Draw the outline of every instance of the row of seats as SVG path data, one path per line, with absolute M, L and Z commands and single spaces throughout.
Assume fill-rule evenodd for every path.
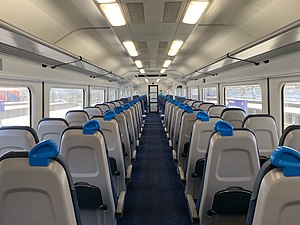
M 228 117 L 220 117 L 210 116 L 203 110 L 196 112 L 196 118 L 193 114 L 195 109 L 191 108 L 186 105 L 182 105 L 164 97 L 159 97 L 167 99 L 165 107 L 165 116 L 169 122 L 176 124 L 177 120 L 176 115 L 170 116 L 170 110 L 175 110 L 180 114 L 180 108 L 190 113 L 191 117 L 194 117 L 194 121 L 184 120 L 183 113 L 181 119 L 181 128 L 187 127 L 183 124 L 187 122 L 193 124 L 189 127 L 189 131 L 182 132 L 186 136 L 190 135 L 189 145 L 182 152 L 178 152 L 178 171 L 182 181 L 186 181 L 185 192 L 191 217 L 194 222 L 199 221 L 200 225 L 213 224 L 245 224 L 250 198 L 256 199 L 251 202 L 257 202 L 258 187 L 263 177 L 257 175 L 260 168 L 260 157 L 269 158 L 273 150 L 277 148 L 278 144 L 278 139 L 276 123 L 273 117 L 269 115 L 246 115 L 243 110 L 227 109 L 224 111 L 233 112 L 237 112 L 232 118 L 236 119 L 239 115 L 244 114 L 244 116 L 239 117 L 240 123 L 235 125 L 239 128 L 234 128 L 231 124 L 225 121 Z M 278 224 L 273 221 L 261 217 L 261 208 L 255 212 L 254 203 L 251 203 L 247 219 L 247 225 L 254 224 Z M 299 149 L 295 141 L 299 139 L 294 137 L 298 130 L 293 126 L 286 129 L 280 140 L 279 145 L 288 145 Z M 293 219 L 290 218 L 286 221 L 292 221 L 297 218 L 297 214 L 293 214 Z M 289 160 L 299 162 L 299 158 L 295 157 Z M 169 130 L 166 120 L 164 120 L 167 131 Z M 282 207 L 292 213 L 294 209 L 287 209 Z M 277 210 L 282 210 L 280 203 Z M 188 158 L 182 161 L 179 158 Z M 269 161 L 263 165 L 269 164 L 270 169 L 270 163 Z M 264 195 L 263 200 L 268 200 Z M 299 208 L 299 203 L 294 204 Z M 281 153 L 284 155 L 290 154 L 288 153 Z M 272 203 L 266 203 L 265 204 L 272 205 Z M 175 108 L 179 105 L 179 109 Z
M 2 205 L 0 218 L 1 224 L 42 224 L 49 220 L 49 224 L 79 224 L 110 225 L 117 224 L 116 219 L 122 217 L 126 192 L 125 175 L 132 171 L 125 170 L 126 160 L 126 154 L 122 137 L 122 133 L 127 126 L 128 121 L 125 112 L 129 110 L 129 114 L 136 122 L 138 127 L 142 127 L 142 100 L 144 96 L 122 106 L 118 106 L 113 110 L 106 111 L 103 116 L 94 116 L 86 122 L 70 126 L 72 121 L 79 121 L 85 111 L 67 112 L 66 119 L 44 119 L 39 123 L 38 134 L 31 127 L 0 127 L 0 152 L 1 156 L 0 169 L 4 165 L 11 162 L 13 172 L 16 176 L 12 174 L 10 165 L 8 174 L 1 169 L 0 182 L 1 187 L 5 186 L 0 196 L 6 199 Z M 21 197 L 16 201 L 18 212 L 25 216 L 13 217 L 14 212 L 12 203 L 17 197 Z M 47 179 L 46 174 L 52 174 L 52 178 Z M 10 178 L 8 187 L 6 187 L 8 175 Z M 27 207 L 23 204 L 33 204 L 33 207 Z M 38 135 L 45 141 L 39 142 Z M 40 177 L 44 178 L 37 181 L 33 179 Z M 12 151 L 21 150 L 21 152 L 11 153 Z M 23 150 L 33 149 L 29 153 Z M 27 179 L 18 179 L 21 175 Z M 124 130 L 119 129 L 122 123 Z M 21 207 L 28 208 L 22 211 Z M 54 179 L 53 184 L 49 182 Z M 123 122 L 118 123 L 117 119 Z M 29 166 L 27 160 L 29 156 Z M 57 191 L 56 195 L 52 194 Z

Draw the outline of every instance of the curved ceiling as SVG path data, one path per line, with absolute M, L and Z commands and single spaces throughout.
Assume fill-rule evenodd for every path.
M 133 61 L 138 58 L 142 61 L 147 74 L 158 74 L 165 59 L 174 60 L 166 72 L 168 77 L 161 80 L 168 85 L 175 80 L 200 68 L 212 61 L 247 44 L 263 37 L 287 25 L 299 20 L 300 0 L 210 0 L 211 4 L 197 25 L 188 25 L 181 22 L 189 1 L 171 0 L 167 1 L 159 0 L 119 0 L 126 17 L 127 23 L 124 27 L 111 27 L 98 8 L 98 3 L 91 0 L 10 0 L 1 2 L 0 15 L 1 20 L 45 41 L 80 56 L 101 67 L 138 84 L 142 83 L 137 76 L 139 72 Z M 181 39 L 186 41 L 176 57 L 168 57 L 167 52 L 173 39 Z M 121 42 L 128 39 L 133 40 L 140 54 L 137 58 L 133 58 L 128 55 Z

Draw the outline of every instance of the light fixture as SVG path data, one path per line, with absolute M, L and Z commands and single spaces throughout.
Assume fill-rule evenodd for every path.
M 160 71 L 161 75 L 162 74 L 166 72 L 166 68 L 162 68 Z
M 183 41 L 181 40 L 174 40 L 172 43 L 168 53 L 169 56 L 174 56 L 176 55 L 183 44 Z
M 165 68 L 169 67 L 172 61 L 173 60 L 165 60 L 163 66 Z
M 131 57 L 135 57 L 138 56 L 138 53 L 134 44 L 132 41 L 128 40 L 129 41 L 124 41 L 123 44 L 126 49 Z
M 141 69 L 139 70 L 141 74 L 145 74 L 145 70 L 143 69 Z
M 126 21 L 120 7 L 118 3 L 113 3 L 109 4 L 100 4 L 100 6 L 102 10 L 105 14 L 107 18 L 112 26 L 122 26 L 126 24 Z
M 138 69 L 139 67 L 139 69 L 143 67 L 142 62 L 141 60 L 136 60 L 134 61 L 137 67 Z
M 113 3 L 117 1 L 115 0 L 96 0 L 97 2 L 101 4 L 102 3 Z
M 146 77 L 145 82 L 148 83 L 149 83 L 148 79 Z
M 190 24 L 196 24 L 205 10 L 209 3 L 208 1 L 191 1 L 189 4 L 188 8 L 186 12 L 182 21 L 183 23 Z
M 159 79 L 157 79 L 156 82 L 157 83 L 161 80 Z

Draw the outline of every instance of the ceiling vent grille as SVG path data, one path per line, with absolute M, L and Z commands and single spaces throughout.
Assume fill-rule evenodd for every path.
M 144 10 L 143 3 L 127 3 L 127 7 L 129 14 L 130 19 L 132 24 L 144 24 L 145 22 Z
M 176 2 L 166 2 L 164 6 L 163 23 L 172 23 L 176 22 L 180 9 L 182 1 L 178 2 L 178 1 Z

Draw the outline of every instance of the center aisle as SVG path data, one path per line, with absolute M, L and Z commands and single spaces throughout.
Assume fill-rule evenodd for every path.
M 118 221 L 118 225 L 191 225 L 186 201 L 184 195 L 184 187 L 180 182 L 172 159 L 172 155 L 169 149 L 168 142 L 161 123 L 160 116 L 158 113 L 151 113 L 147 115 L 144 130 L 141 141 L 141 145 L 137 153 L 137 160 L 134 164 L 134 169 L 132 179 L 128 186 L 126 198 L 124 214 L 123 218 Z

